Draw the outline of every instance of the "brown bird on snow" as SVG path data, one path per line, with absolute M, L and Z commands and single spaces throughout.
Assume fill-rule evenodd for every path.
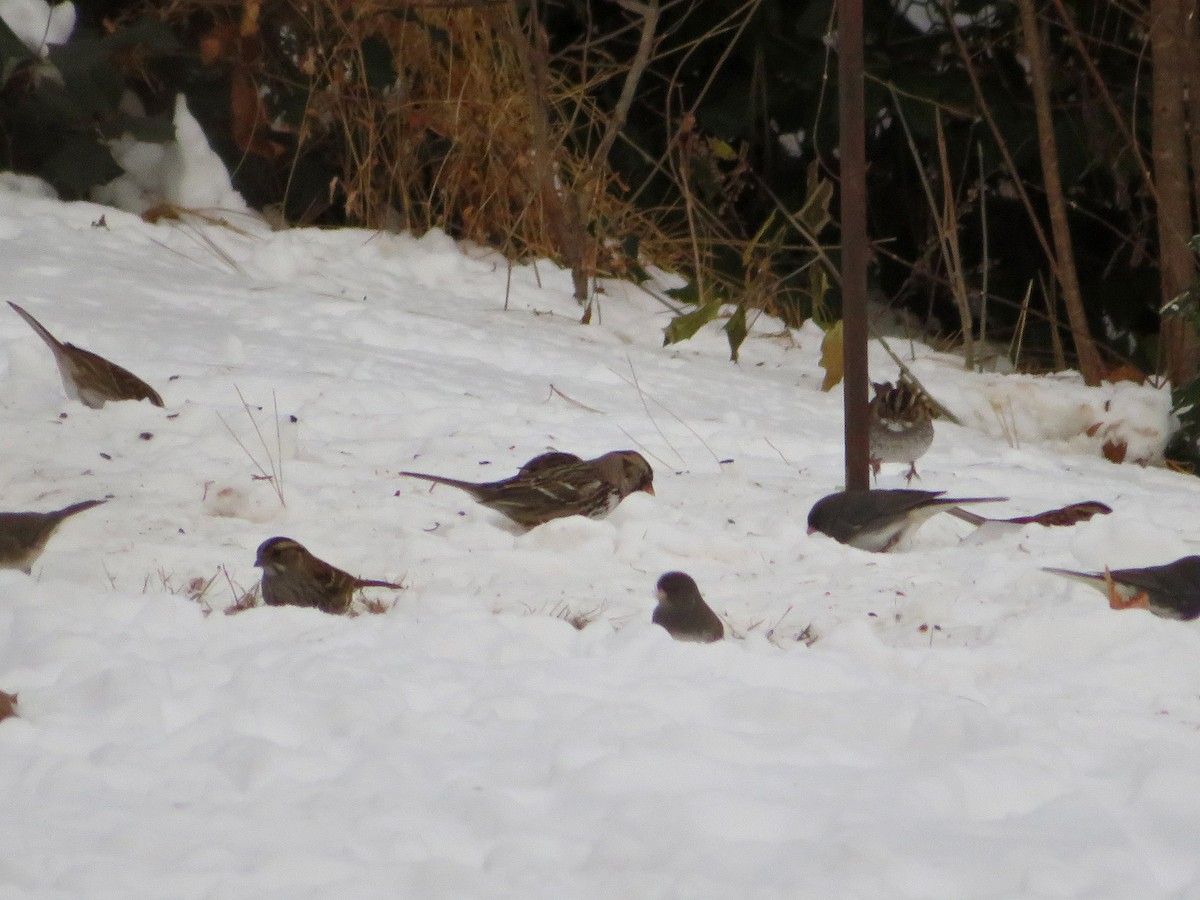
M 255 565 L 263 570 L 261 585 L 263 600 L 269 606 L 290 605 L 316 608 L 331 614 L 344 614 L 349 609 L 354 591 L 364 587 L 380 587 L 403 590 L 403 585 L 385 581 L 360 579 L 317 558 L 299 543 L 287 537 L 272 537 L 259 545 Z
M 9 301 L 9 305 L 26 321 L 52 350 L 68 397 L 78 400 L 91 408 L 102 408 L 107 401 L 134 400 L 148 400 L 155 406 L 164 407 L 160 394 L 129 371 L 97 354 L 58 340 L 33 316 L 17 304 Z
M 686 573 L 675 571 L 662 575 L 657 584 L 658 604 L 652 615 L 652 622 L 662 627 L 677 640 L 710 643 L 724 638 L 724 626 L 720 618 L 705 602 L 695 581 Z
M 875 394 L 869 405 L 870 466 L 877 477 L 883 462 L 909 463 L 909 470 L 905 478 L 907 484 L 917 475 L 915 461 L 925 454 L 934 439 L 934 427 L 929 406 L 909 382 L 902 378 L 896 386 L 889 382 L 872 384 Z
M 0 568 L 19 569 L 27 574 L 31 573 L 32 567 L 44 550 L 50 538 L 64 521 L 74 515 L 106 502 L 105 500 L 89 500 L 76 503 L 53 512 L 0 512 Z
M 469 493 L 476 501 L 503 514 L 521 526 L 532 528 L 554 519 L 575 515 L 598 519 L 603 518 L 615 509 L 626 496 L 639 491 L 654 494 L 652 468 L 642 455 L 634 451 L 612 451 L 589 461 L 572 454 L 555 451 L 543 454 L 524 464 L 515 476 L 494 482 L 478 483 L 418 472 L 405 471 L 400 474 L 454 487 Z
M 1187 556 L 1168 564 L 1150 567 L 1112 570 L 1106 568 L 1103 572 L 1087 572 L 1047 567 L 1042 570 L 1084 583 L 1105 593 L 1112 609 L 1143 608 L 1160 617 L 1183 620 L 1191 620 L 1200 617 L 1200 556 Z

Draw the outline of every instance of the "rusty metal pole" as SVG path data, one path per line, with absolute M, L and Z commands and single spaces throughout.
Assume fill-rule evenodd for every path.
M 837 38 L 838 50 L 841 249 L 846 490 L 869 490 L 868 390 L 866 279 L 867 252 L 866 211 L 862 0 L 838 0 Z

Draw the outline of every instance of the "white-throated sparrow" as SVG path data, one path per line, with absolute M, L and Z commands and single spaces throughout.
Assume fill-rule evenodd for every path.
M 915 463 L 931 446 L 935 434 L 930 408 L 920 395 L 903 377 L 895 386 L 890 382 L 872 384 L 875 394 L 869 405 L 870 464 L 873 472 L 877 477 L 883 462 L 908 463 L 910 467 L 906 477 L 906 483 L 917 476 Z
M 27 574 L 31 573 L 32 567 L 44 550 L 50 538 L 61 524 L 72 516 L 106 502 L 105 500 L 89 500 L 76 503 L 53 512 L 0 512 L 0 568 L 19 569 Z
M 17 304 L 9 301 L 9 305 L 26 321 L 52 350 L 68 397 L 78 400 L 91 408 L 102 408 L 107 401 L 134 400 L 148 399 L 154 406 L 163 407 L 163 401 L 156 391 L 129 371 L 97 354 L 58 340 L 33 316 Z
M 1111 609 L 1143 608 L 1160 617 L 1183 620 L 1191 620 L 1200 617 L 1200 556 L 1187 556 L 1170 563 L 1158 566 L 1114 570 L 1106 569 L 1102 572 L 1085 572 L 1059 568 L 1045 567 L 1045 571 L 1081 582 L 1101 591 L 1106 595 Z
M 676 571 L 663 574 L 657 582 L 656 592 L 658 603 L 652 615 L 652 622 L 662 627 L 677 640 L 710 643 L 724 638 L 724 626 L 720 618 L 705 602 L 694 579 L 685 573 Z
M 605 517 L 629 494 L 640 491 L 653 495 L 653 472 L 648 462 L 637 451 L 612 451 L 589 461 L 571 454 L 555 451 L 538 456 L 526 463 L 514 477 L 493 482 L 478 483 L 418 472 L 405 471 L 400 474 L 454 487 L 469 493 L 476 501 L 503 514 L 521 526 L 531 528 L 557 518 L 579 515 L 597 519 Z
M 261 584 L 263 601 L 270 606 L 289 605 L 314 607 L 330 614 L 344 614 L 349 609 L 354 591 L 366 587 L 380 587 L 403 590 L 403 585 L 385 581 L 360 579 L 317 558 L 298 542 L 286 537 L 271 537 L 258 547 L 255 565 L 263 570 Z
M 813 505 L 808 517 L 808 533 L 820 532 L 842 543 L 872 552 L 886 552 L 936 513 L 953 509 L 959 504 L 1004 501 L 1006 497 L 947 498 L 940 492 L 909 489 L 875 490 L 864 491 L 843 491 L 826 496 Z

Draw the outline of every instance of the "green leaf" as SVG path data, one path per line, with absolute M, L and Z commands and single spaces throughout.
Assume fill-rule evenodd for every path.
M 829 327 L 831 315 L 825 300 L 830 287 L 828 275 L 822 263 L 817 263 L 809 267 L 807 289 L 802 288 L 797 292 L 807 296 L 808 306 L 812 312 L 812 316 L 820 327 Z
M 101 132 L 104 137 L 111 139 L 127 134 L 139 141 L 150 143 L 165 143 L 176 139 L 172 110 L 150 117 L 134 116 L 120 112 L 101 123 Z
M 672 320 L 664 330 L 664 346 L 679 342 L 690 338 L 702 327 L 716 318 L 720 311 L 721 305 L 720 301 L 712 301 Z
M 397 75 L 392 52 L 388 43 L 382 38 L 376 35 L 365 37 L 360 46 L 364 67 L 364 79 L 370 89 L 380 91 L 386 90 L 396 83 Z
M 1189 322 L 1195 331 L 1200 335 L 1200 281 L 1194 280 L 1191 284 L 1162 307 L 1160 313 L 1163 318 L 1181 318 Z
M 14 71 L 22 64 L 35 60 L 36 58 L 0 17 L 0 87 L 5 84 Z
M 1180 423 L 1179 429 L 1172 437 L 1166 451 L 1168 459 L 1181 460 L 1189 464 L 1194 471 L 1200 469 L 1200 376 L 1174 390 L 1172 394 L 1172 412 Z
M 746 319 L 746 309 L 744 305 L 739 305 L 736 311 L 727 322 L 723 328 L 726 334 L 730 349 L 730 359 L 735 363 L 739 361 L 739 350 L 741 345 L 747 337 L 748 331 Z
M 92 136 L 82 133 L 69 135 L 64 141 L 59 150 L 42 165 L 39 174 L 56 188 L 64 197 L 72 198 L 84 197 L 92 187 L 105 183 L 120 175 L 122 171 L 113 158 L 107 146 Z
M 66 93 L 84 116 L 104 116 L 116 109 L 123 91 L 122 77 L 109 58 L 109 49 L 102 40 L 91 37 L 82 37 L 62 45 L 49 47 L 49 59 L 60 72 Z
M 621 253 L 627 270 L 629 274 L 637 284 L 641 284 L 650 279 L 650 275 L 640 263 L 640 238 L 634 234 L 624 236 L 621 241 Z
M 698 285 L 696 281 L 691 281 L 681 287 L 667 289 L 663 291 L 667 296 L 684 303 L 694 304 L 699 302 L 700 299 Z
M 807 196 L 803 206 L 796 217 L 805 227 L 811 236 L 816 237 L 831 220 L 829 206 L 835 190 L 831 181 L 821 178 L 818 162 L 815 160 L 809 164 L 807 172 Z
M 103 39 L 110 51 L 135 46 L 144 46 L 154 53 L 165 55 L 177 53 L 181 50 L 182 46 L 172 30 L 164 24 L 150 19 L 143 18 L 117 30 Z

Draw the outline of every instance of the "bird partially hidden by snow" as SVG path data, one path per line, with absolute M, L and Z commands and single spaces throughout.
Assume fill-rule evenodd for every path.
M 658 581 L 656 591 L 658 602 L 652 616 L 652 622 L 662 627 L 676 640 L 707 643 L 718 641 L 724 637 L 724 625 L 720 618 L 704 600 L 695 581 L 686 573 L 676 571 L 663 574 Z
M 1166 619 L 1191 620 L 1200 617 L 1200 556 L 1192 555 L 1158 566 L 1112 570 L 1106 567 L 1103 572 L 1086 572 L 1045 566 L 1044 571 L 1077 581 L 1099 590 L 1107 596 L 1111 608 L 1117 610 L 1141 608 Z
M 160 396 L 152 387 L 131 372 L 99 355 L 71 344 L 59 341 L 33 316 L 17 304 L 9 301 L 9 305 L 29 324 L 53 352 L 67 396 L 95 409 L 102 408 L 107 401 L 146 400 L 158 407 L 165 406 Z
M 0 568 L 17 569 L 27 574 L 31 573 L 33 565 L 41 555 L 50 539 L 62 523 L 72 516 L 107 502 L 104 500 L 85 500 L 51 512 L 0 512 Z
M 917 389 L 902 377 L 895 386 L 890 382 L 872 383 L 875 395 L 870 402 L 868 410 L 870 461 L 873 474 L 877 477 L 884 462 L 909 463 L 909 470 L 905 477 L 906 484 L 917 476 L 915 462 L 929 450 L 934 437 L 934 428 L 929 404 Z
M 640 491 L 653 495 L 653 470 L 643 456 L 634 450 L 611 451 L 595 459 L 585 460 L 573 454 L 557 451 L 545 453 L 524 464 L 515 476 L 498 481 L 478 483 L 425 473 L 405 471 L 399 474 L 450 486 L 465 491 L 481 504 L 497 511 L 525 528 L 532 528 L 557 518 L 575 515 L 596 519 L 604 518 L 618 506 L 625 497 Z
M 255 565 L 263 570 L 261 585 L 262 597 L 267 606 L 291 605 L 315 608 L 330 614 L 344 614 L 349 610 L 354 591 L 366 587 L 379 587 L 399 590 L 405 587 L 401 584 L 378 580 L 360 579 L 316 557 L 295 540 L 285 537 L 271 537 L 258 547 Z
M 842 543 L 871 552 L 886 552 L 913 533 L 928 519 L 937 513 L 954 511 L 960 504 L 1005 501 L 1005 497 L 974 497 L 956 498 L 943 496 L 944 492 L 909 489 L 876 489 L 863 491 L 843 491 L 826 496 L 815 503 L 808 516 L 808 533 L 820 532 Z

